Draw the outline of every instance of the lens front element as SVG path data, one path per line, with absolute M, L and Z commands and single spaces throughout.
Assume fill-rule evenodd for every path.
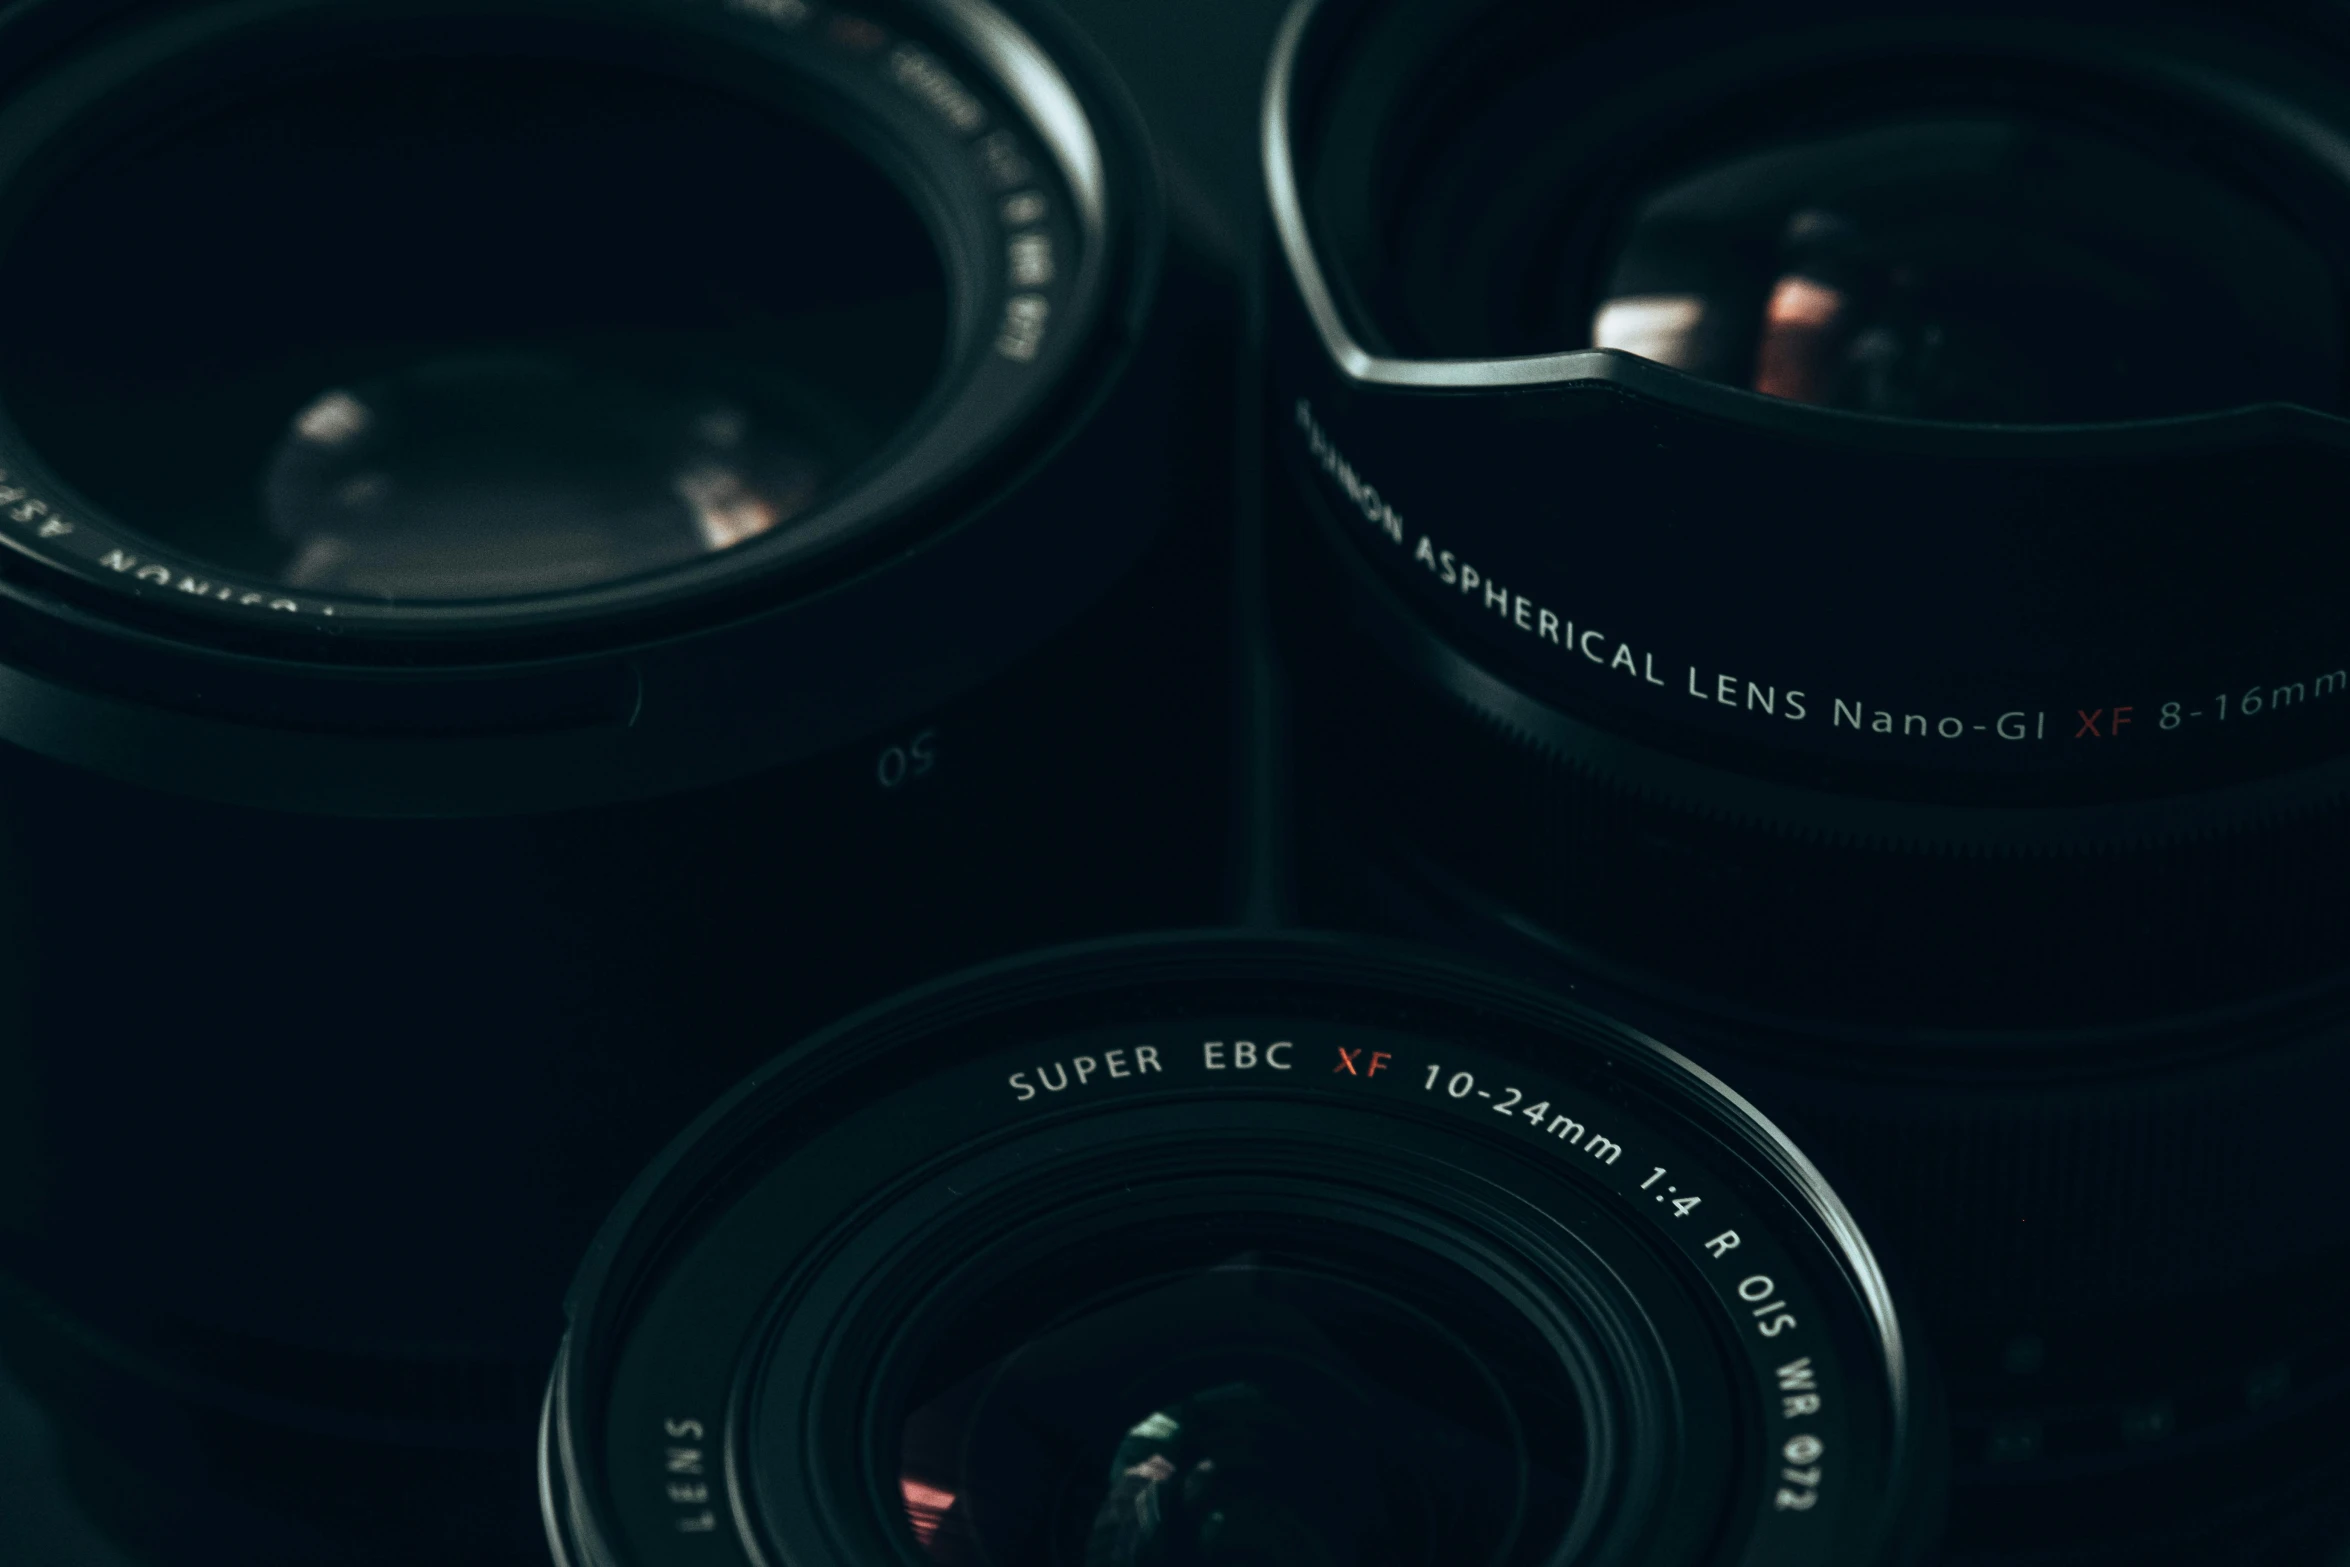
M 1497 1368 L 1472 1343 L 1510 1349 L 1509 1313 L 1466 1273 L 1424 1280 L 1425 1308 L 1402 1301 L 1382 1280 L 1411 1273 L 1393 1260 L 1377 1275 L 1322 1268 L 1267 1248 L 1238 1250 L 1236 1225 L 1198 1225 L 1018 1280 L 983 1312 L 954 1312 L 954 1328 L 917 1374 L 917 1387 L 955 1378 L 907 1414 L 900 1483 L 915 1538 L 938 1563 L 1082 1563 L 1084 1567 L 1166 1567 L 1187 1563 L 1408 1564 L 1518 1560 L 1507 1546 L 1563 1536 L 1582 1480 L 1583 1425 L 1576 1391 L 1561 1359 L 1531 1340 Z M 1079 1282 L 1137 1265 L 1154 1271 L 1065 1311 L 1040 1331 L 1025 1319 Z M 1002 1334 L 1018 1342 L 966 1371 Z M 1184 1252 L 1209 1252 L 1210 1260 L 1175 1271 Z M 1445 1326 L 1437 1315 L 1462 1319 L 1470 1337 Z

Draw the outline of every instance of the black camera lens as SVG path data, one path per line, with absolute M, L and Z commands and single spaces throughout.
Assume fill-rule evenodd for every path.
M 787 1034 L 945 969 L 1050 940 L 1212 918 L 1220 893 L 1233 289 L 1165 226 L 1154 158 L 1116 81 L 1059 20 L 1018 20 L 978 1 L 124 0 L 0 6 L 0 941 L 0 1253 L 0 1351 L 54 1418 L 77 1499 L 125 1548 L 154 1561 L 511 1563 L 542 1552 L 526 1457 L 570 1268 L 635 1169 Z
M 1267 332 L 1277 504 L 1270 611 L 1294 692 L 1308 915 L 1437 933 L 1561 977 L 1718 1065 L 1810 1148 L 1911 1282 L 1950 1370 L 1963 1498 L 1953 1509 L 1960 1560 L 2182 1559 L 2261 1530 L 2274 1548 L 2340 1500 L 2345 1227 L 2331 1202 L 2271 1195 L 2341 1185 L 2325 1111 L 2350 1084 L 2340 941 L 2350 857 L 2350 697 L 2334 605 L 2350 569 L 2331 511 L 2345 476 L 2343 292 L 2350 275 L 2350 135 L 2341 31 L 2287 6 L 1956 5 L 1911 15 L 1831 0 L 1739 12 L 1671 5 L 1618 16 L 1522 5 L 1325 2 L 1292 10 L 1268 82 L 1263 144 L 1273 230 Z M 2228 1465 L 2225 1504 L 2188 1482 L 2200 1461 Z M 2218 1365 L 2183 1369 L 2182 1342 L 2226 1344 Z
M 1681 1058 L 1591 1012 L 1410 950 L 1322 937 L 1225 937 L 1103 943 L 971 972 L 821 1033 L 763 1069 L 670 1147 L 607 1224 L 580 1275 L 542 1426 L 542 1489 L 557 1559 L 578 1566 L 706 1558 L 1136 1567 L 1175 1563 L 1494 1567 L 1507 1563 L 1910 1561 L 1933 1528 L 1931 1430 L 1881 1279 L 1837 1200 L 1766 1121 Z

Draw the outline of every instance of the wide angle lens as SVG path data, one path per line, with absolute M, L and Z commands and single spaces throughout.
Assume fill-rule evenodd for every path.
M 1266 96 L 1274 627 L 1294 686 L 1307 913 L 1443 935 L 1575 984 L 1717 1064 L 1812 1148 L 1910 1280 L 1950 1368 L 1958 1434 L 1960 1559 L 2186 1559 L 2254 1530 L 2278 1551 L 2306 1550 L 2340 1506 L 2344 1222 L 2332 1204 L 2270 1195 L 2340 1185 L 2326 1111 L 2350 1085 L 2340 931 L 2350 877 L 2350 689 L 2334 606 L 2350 571 L 2332 500 L 2347 479 L 2342 302 L 2350 251 L 2343 38 L 2284 7 L 1957 6 L 1918 16 L 1826 1 L 1728 15 L 1677 6 L 1614 19 L 1523 5 L 1322 2 L 1291 10 Z M 2210 1501 L 2188 1476 L 2224 1457 L 2231 1501 Z M 2181 1364 L 2186 1341 L 2224 1344 L 2225 1369 Z
M 542 1431 L 542 1485 L 557 1559 L 581 1567 L 725 1558 L 1079 1567 L 1407 1567 L 1909 1561 L 1931 1541 L 1935 1484 L 1932 1412 L 1867 1249 L 1801 1156 L 1724 1088 L 1654 1043 L 1567 1003 L 1407 949 L 1330 937 L 1144 939 L 1067 950 L 946 980 L 800 1044 L 712 1110 L 641 1179 L 584 1264 Z

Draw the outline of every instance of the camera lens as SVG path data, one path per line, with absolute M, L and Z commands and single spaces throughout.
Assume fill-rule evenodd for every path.
M 805 6 L 797 0 L 127 0 L 0 11 L 0 901 L 0 1081 L 29 1135 L 0 1166 L 0 1349 L 54 1419 L 77 1500 L 126 1551 L 159 1562 L 400 1561 L 503 1564 L 542 1552 L 526 1460 L 569 1269 L 633 1171 L 776 1041 L 929 974 L 1048 940 L 1211 918 L 1221 887 L 1224 516 L 1233 356 L 1231 287 L 1166 232 L 1152 154 L 1115 80 L 1068 30 L 964 0 Z
M 1828 1 L 1739 14 L 1671 7 L 1637 16 L 1333 0 L 1292 10 L 1268 81 L 1264 151 L 1273 229 L 1267 337 L 1279 498 L 1271 614 L 1294 691 L 1309 914 L 1437 933 L 1563 978 L 1719 1065 L 1814 1152 L 1899 1267 L 1950 1367 L 1963 1497 L 1953 1510 L 1959 1560 L 2172 1559 L 2337 1508 L 2347 1459 L 2323 1412 L 2339 1398 L 2344 1227 L 2329 1207 L 2264 1194 L 2339 1184 L 2322 1113 L 2348 1085 L 2338 941 L 2347 850 L 2337 528 L 2350 189 L 2339 33 L 2283 7 L 1953 6 L 1914 16 Z M 2257 1527 L 2186 1483 L 2221 1454 Z M 2182 1371 L 2175 1345 L 2224 1342 L 2226 1370 Z
M 753 592 L 803 594 L 925 534 L 925 509 L 972 485 L 1074 401 L 1132 318 L 1115 293 L 1135 253 L 1098 139 L 1049 103 L 1051 81 L 985 82 L 998 61 L 852 13 L 709 5 L 658 18 L 636 7 L 384 5 L 332 11 L 282 0 L 170 15 L 129 6 L 93 35 L 23 41 L 19 92 L 0 121 L 0 188 L 6 191 L 0 445 L 17 498 L 10 541 L 54 570 L 49 588 L 131 623 L 169 614 L 177 640 L 248 645 L 358 662 L 406 644 L 405 664 L 467 664 L 518 635 L 548 650 L 642 640 L 648 615 Z M 356 785 L 316 762 L 307 789 L 328 808 L 353 809 Z M 220 676 L 231 712 L 286 693 Z M 479 809 L 459 782 L 438 782 L 436 809 Z M 605 795 L 659 788 L 624 775 L 600 783 Z
M 864 1015 L 779 1057 L 670 1147 L 606 1226 L 577 1282 L 542 1433 L 542 1489 L 560 1561 L 661 1563 L 720 1546 L 803 1561 L 1079 1564 L 1458 1564 L 1911 1559 L 1932 1525 L 1932 1472 L 1902 1339 L 1866 1248 L 1803 1159 L 1740 1101 L 1663 1048 L 1583 1010 L 1408 950 L 1329 938 L 1224 937 L 1103 943 L 973 972 Z

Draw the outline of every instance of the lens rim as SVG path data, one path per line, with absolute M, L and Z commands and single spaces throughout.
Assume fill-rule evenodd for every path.
M 1319 1162 L 1367 1164 L 1372 1153 L 1325 1126 L 1241 1135 L 1180 1125 L 1187 1106 L 1119 1117 L 1120 1134 L 1137 1141 L 1078 1166 L 1029 1140 L 990 1151 L 985 1163 L 1037 1168 L 1071 1201 L 1036 1215 L 1033 1184 L 998 1192 L 991 1206 L 1015 1224 L 987 1233 L 990 1251 L 1009 1246 L 1031 1264 L 1066 1249 L 1062 1238 L 1165 1217 L 1212 1223 L 1244 1202 L 1251 1221 L 1277 1228 L 1323 1226 L 1413 1249 L 1429 1264 L 1453 1268 L 1509 1305 L 1557 1351 L 1583 1405 L 1588 1481 L 1568 1520 L 1563 1560 L 1595 1548 L 1609 1561 L 1658 1516 L 1720 1517 L 1737 1487 L 1720 1485 L 1700 1457 L 1740 1416 L 1687 1362 L 1670 1360 L 1663 1341 L 1705 1343 L 1706 1323 L 1648 1258 L 1597 1247 L 1546 1274 L 1538 1250 L 1510 1251 L 1505 1229 L 1465 1236 L 1446 1228 L 1463 1204 L 1399 1208 L 1415 1190 L 1441 1189 L 1450 1172 L 1424 1148 L 1386 1145 L 1388 1187 L 1341 1189 Z M 903 1238 L 851 1292 L 822 1296 L 823 1341 L 787 1347 L 783 1312 L 745 1362 L 751 1369 L 731 1421 L 739 1432 L 747 1511 L 778 1531 L 803 1518 L 832 1512 L 844 1534 L 858 1523 L 844 1493 L 882 1503 L 895 1465 L 909 1360 L 939 1331 L 930 1316 L 976 1273 L 996 1273 L 1005 1259 L 958 1249 L 952 1229 Z M 1083 1170 L 1099 1185 L 1143 1185 L 1146 1197 L 1090 1198 Z M 884 1511 L 862 1522 L 885 1538 L 900 1526 Z M 876 1248 L 861 1231 L 842 1250 L 870 1258 Z M 1648 1287 L 1636 1292 L 1606 1273 L 1611 1263 Z M 790 1471 L 773 1454 L 811 1455 Z M 1422 1184 L 1396 1178 L 1407 1169 L 1427 1178 Z
M 930 228 L 948 284 L 949 338 L 939 376 L 921 404 L 884 447 L 791 528 L 688 563 L 575 590 L 500 599 L 393 602 L 299 591 L 192 562 L 77 493 L 0 411 L 0 464 L 15 495 L 0 542 L 66 578 L 77 596 L 99 595 L 98 608 L 176 621 L 183 632 L 300 639 L 316 650 L 325 631 L 338 652 L 371 639 L 456 653 L 524 635 L 601 638 L 715 600 L 810 589 L 906 544 L 945 499 L 1028 455 L 1051 408 L 1100 338 L 1115 272 L 1107 155 L 1074 85 L 1030 37 L 982 0 L 898 0 L 886 5 L 893 43 L 861 72 L 845 46 L 833 60 L 804 7 L 667 8 L 618 0 L 582 12 L 536 0 L 506 0 L 488 13 L 447 0 L 387 0 L 355 11 L 320 0 L 229 0 L 169 15 L 140 12 L 125 30 L 38 65 L 29 84 L 0 114 L 0 183 L 17 209 L 62 172 L 49 168 L 20 190 L 29 162 L 66 157 L 100 122 L 129 120 L 190 50 L 225 50 L 229 59 L 334 53 L 370 26 L 459 28 L 541 15 L 610 28 L 684 32 L 755 65 L 816 120 L 870 159 Z M 1064 254 L 1043 283 L 1016 282 L 997 203 L 1015 188 L 1043 188 L 1049 209 L 1041 229 Z M 967 124 L 901 82 L 892 97 L 880 63 L 910 51 L 949 75 L 978 118 Z M 1015 316 L 1034 325 L 1041 342 L 1015 334 Z
M 1737 1201 L 1770 1205 L 1772 1243 L 1825 1261 L 1838 1320 L 1858 1336 L 1839 1339 L 1867 1384 L 1866 1404 L 1881 1411 L 1891 1494 L 1870 1498 L 1869 1561 L 1924 1543 L 1905 1534 L 1933 1504 L 1927 1403 L 1878 1269 L 1841 1205 L 1804 1158 L 1731 1092 L 1666 1048 L 1547 995 L 1404 945 L 1312 934 L 1269 937 L 1223 932 L 1120 938 L 989 966 L 939 982 L 820 1034 L 771 1063 L 684 1133 L 632 1189 L 592 1248 L 567 1302 L 572 1325 L 558 1359 L 541 1439 L 546 1509 L 561 1560 L 600 1566 L 635 1559 L 637 1548 L 619 1531 L 604 1428 L 614 1372 L 640 1314 L 659 1300 L 706 1299 L 698 1285 L 679 1285 L 698 1244 L 680 1229 L 721 1213 L 719 1193 L 752 1190 L 761 1127 L 790 1104 L 825 1127 L 843 1124 L 830 1087 L 928 1039 L 932 1061 L 941 1030 L 1001 1029 L 980 1046 L 961 1033 L 972 1070 L 996 1071 L 1006 1050 L 1088 1034 L 1086 1019 L 1152 1020 L 1183 1031 L 1185 1017 L 1249 1015 L 1245 1003 L 1221 1006 L 1212 994 L 1281 996 L 1291 1017 L 1321 1017 L 1310 997 L 1347 997 L 1387 1018 L 1450 1016 L 1454 1027 L 1411 1036 L 1468 1045 L 1459 1027 L 1582 1043 L 1582 1082 L 1606 1081 L 1649 1115 L 1680 1128 L 1755 1183 Z M 747 1365 L 736 1330 L 694 1331 L 699 1378 L 732 1383 L 725 1430 L 740 1433 Z M 772 1283 L 738 1282 L 730 1315 L 775 1300 Z M 742 1495 L 741 1446 L 730 1434 L 725 1472 Z M 742 1501 L 731 1502 L 729 1527 L 748 1524 Z M 855 1445 L 841 1432 L 829 1445 Z

